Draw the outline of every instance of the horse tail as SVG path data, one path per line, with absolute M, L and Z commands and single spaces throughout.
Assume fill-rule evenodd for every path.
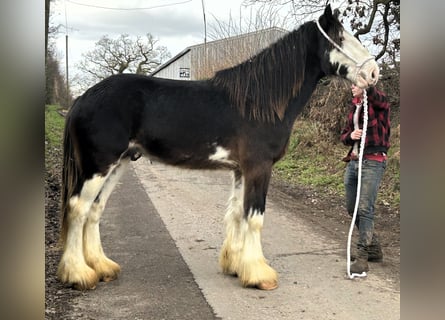
M 63 142 L 63 158 L 62 181 L 62 199 L 61 208 L 62 220 L 60 238 L 60 243 L 64 246 L 66 242 L 68 227 L 69 200 L 78 190 L 83 180 L 82 178 L 81 169 L 78 152 L 73 136 L 72 128 L 70 125 L 70 111 L 67 115 L 64 131 Z

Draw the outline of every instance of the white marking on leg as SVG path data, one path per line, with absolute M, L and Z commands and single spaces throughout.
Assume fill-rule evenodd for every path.
M 80 289 L 90 289 L 95 287 L 98 280 L 96 273 L 86 264 L 83 253 L 83 233 L 84 225 L 87 219 L 91 207 L 102 187 L 105 182 L 106 178 L 95 174 L 90 180 L 85 181 L 79 196 L 74 196 L 69 200 L 68 224 L 67 236 L 63 255 L 59 264 L 58 275 L 62 282 L 73 283 Z
M 233 165 L 237 164 L 236 163 L 235 161 L 229 159 L 230 154 L 230 150 L 228 150 L 220 146 L 216 146 L 216 150 L 215 153 L 214 153 L 209 156 L 209 160 L 217 162 L 222 163 Z
M 128 165 L 128 160 L 120 161 L 120 165 L 115 166 L 110 172 L 104 185 L 99 195 L 99 202 L 94 202 L 92 206 L 87 220 L 85 224 L 83 236 L 83 250 L 85 258 L 87 264 L 94 269 L 101 280 L 108 281 L 116 279 L 120 269 L 119 265 L 110 259 L 106 257 L 101 244 L 99 222 L 107 201 L 117 183 Z
M 224 219 L 226 226 L 226 236 L 220 256 L 220 264 L 225 274 L 237 275 L 239 267 L 240 255 L 243 245 L 244 238 L 240 231 L 240 225 L 243 218 L 243 200 L 244 196 L 243 193 L 244 187 L 243 178 L 239 181 L 237 181 L 233 173 L 233 182 L 232 193 L 230 197 L 226 214 Z
M 260 260 L 264 260 L 264 258 L 261 243 L 261 231 L 263 224 L 264 220 L 264 216 L 260 212 L 251 210 L 249 213 L 248 219 L 243 219 L 242 225 L 242 229 L 244 232 L 245 238 L 243 250 L 243 260 L 246 262 L 255 262 Z
M 241 281 L 244 286 L 256 286 L 262 289 L 269 290 L 277 288 L 278 277 L 276 271 L 269 266 L 263 254 L 261 242 L 261 232 L 264 220 L 264 213 L 251 209 L 247 218 L 242 220 L 240 229 L 244 236 L 244 244 L 241 253 L 239 271 L 239 276 Z

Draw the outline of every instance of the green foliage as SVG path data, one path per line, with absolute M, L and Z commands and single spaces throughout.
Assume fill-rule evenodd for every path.
M 62 116 L 58 112 L 59 107 L 55 105 L 48 105 L 45 109 L 45 141 L 52 147 L 62 147 L 62 139 L 65 120 L 63 116 Z
M 47 105 L 45 108 L 45 161 L 47 168 L 53 167 L 55 161 L 61 161 L 60 157 L 54 157 L 53 154 L 61 154 L 63 146 L 63 135 L 65 119 L 59 112 L 60 107 L 55 105 Z
M 288 153 L 274 166 L 274 173 L 291 183 L 294 183 L 322 189 L 330 193 L 343 194 L 342 177 L 344 168 L 344 164 L 341 160 L 342 156 L 341 146 L 333 144 L 320 124 L 306 120 L 301 119 L 296 121 L 293 132 L 290 138 Z

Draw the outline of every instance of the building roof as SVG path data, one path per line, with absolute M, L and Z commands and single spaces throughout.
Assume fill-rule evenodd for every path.
M 214 40 L 209 42 L 193 45 L 186 48 L 170 59 L 161 65 L 156 68 L 150 75 L 154 75 L 166 68 L 171 64 L 179 59 L 193 49 L 207 45 L 215 45 L 232 40 L 253 36 L 258 34 L 271 32 L 276 31 L 284 34 L 288 32 L 288 31 L 282 28 L 278 27 L 272 27 L 270 28 L 264 29 L 235 36 L 222 39 Z

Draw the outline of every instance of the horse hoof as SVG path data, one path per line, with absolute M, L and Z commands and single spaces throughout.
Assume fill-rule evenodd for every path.
M 72 285 L 73 289 L 80 291 L 93 290 L 96 288 L 96 284 L 89 285 L 82 283 L 75 283 L 73 284 Z
M 117 279 L 118 277 L 118 272 L 114 273 L 101 276 L 100 280 L 104 282 L 109 282 Z
M 67 263 L 62 260 L 59 264 L 57 272 L 57 276 L 61 282 L 77 290 L 83 291 L 91 289 L 95 289 L 99 279 L 95 271 L 86 264 L 81 264 Z
M 119 274 L 121 270 L 120 265 L 110 259 L 106 258 L 105 259 L 98 261 L 97 260 L 94 264 L 90 262 L 89 266 L 94 269 L 100 281 L 107 282 L 113 281 L 113 280 L 117 279 Z
M 71 283 L 71 287 L 76 290 L 82 291 L 91 290 L 95 289 L 99 280 L 99 279 L 95 273 L 90 273 L 90 277 L 79 280 L 65 281 L 65 283 Z
M 276 281 L 269 281 L 267 282 L 262 282 L 256 285 L 257 288 L 261 290 L 265 290 L 267 291 L 276 289 L 278 286 L 278 282 Z

